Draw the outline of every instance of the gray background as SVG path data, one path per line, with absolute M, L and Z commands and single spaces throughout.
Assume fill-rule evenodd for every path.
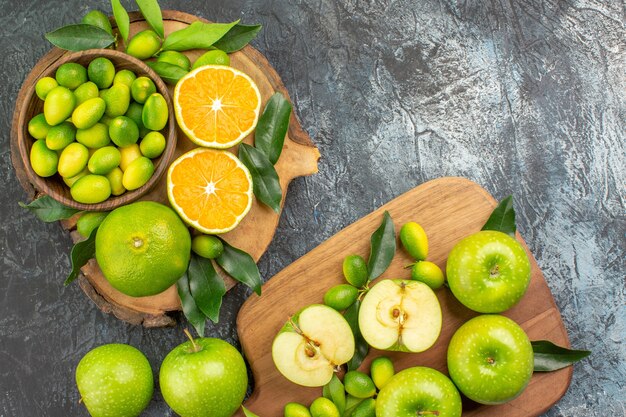
M 298 117 L 323 154 L 318 175 L 293 181 L 275 239 L 259 265 L 266 279 L 347 225 L 416 185 L 441 176 L 465 176 L 481 184 L 498 199 L 513 192 L 520 230 L 544 272 L 559 307 L 574 347 L 592 349 L 593 356 L 576 367 L 568 393 L 546 416 L 616 416 L 625 414 L 626 351 L 625 274 L 625 106 L 624 5 L 621 1 L 568 0 L 472 1 L 454 0 L 346 1 L 334 0 L 185 1 L 161 1 L 163 8 L 178 9 L 220 22 L 242 18 L 245 23 L 262 23 L 265 29 L 253 43 L 266 56 L 282 78 L 293 99 Z M 41 36 L 47 31 L 76 21 L 92 7 L 109 11 L 108 1 L 0 1 L 1 111 L 0 174 L 0 248 L 2 255 L 0 290 L 0 417 L 87 415 L 78 402 L 72 373 L 80 358 L 93 347 L 110 342 L 128 342 L 145 352 L 155 369 L 168 351 L 182 341 L 181 327 L 151 330 L 131 326 L 99 311 L 76 285 L 61 285 L 69 266 L 70 239 L 57 224 L 45 224 L 19 209 L 16 202 L 26 199 L 11 168 L 9 146 L 11 117 L 17 92 L 28 71 L 51 46 Z M 240 286 L 226 296 L 219 326 L 210 326 L 207 333 L 236 343 L 235 317 L 250 291 Z M 172 414 L 157 392 L 145 415 L 164 416 Z

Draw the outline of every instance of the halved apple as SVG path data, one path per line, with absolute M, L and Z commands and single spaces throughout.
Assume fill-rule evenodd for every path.
M 362 335 L 369 345 L 377 349 L 382 350 L 413 352 L 421 352 L 431 347 L 435 342 L 440 334 L 442 322 L 442 314 L 438 299 L 431 288 L 422 282 L 409 280 L 383 280 L 371 288 L 363 299 L 359 313 L 359 325 Z
M 288 320 L 274 340 L 272 347 L 272 356 L 277 369 L 289 380 L 300 385 L 310 387 L 319 387 L 328 383 L 339 366 L 349 361 L 354 354 L 355 348 L 354 336 L 349 325 L 343 316 L 335 310 L 327 306 L 315 304 L 305 308 Z

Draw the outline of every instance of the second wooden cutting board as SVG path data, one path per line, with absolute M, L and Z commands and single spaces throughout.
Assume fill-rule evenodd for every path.
M 369 253 L 370 235 L 381 223 L 383 211 L 389 211 L 394 221 L 397 235 L 402 224 L 412 220 L 420 223 L 428 234 L 430 245 L 429 260 L 439 265 L 444 271 L 448 253 L 460 239 L 480 230 L 497 203 L 488 193 L 477 184 L 463 178 L 441 178 L 424 184 L 400 196 L 341 231 L 277 274 L 264 285 L 262 297 L 252 295 L 240 310 L 237 321 L 239 337 L 246 357 L 252 369 L 254 378 L 254 392 L 244 405 L 262 417 L 282 417 L 284 404 L 294 401 L 308 406 L 314 398 L 322 395 L 321 388 L 304 388 L 291 383 L 278 372 L 272 361 L 271 348 L 273 339 L 288 317 L 309 304 L 321 303 L 324 293 L 333 286 L 344 282 L 342 274 L 342 260 L 348 254 L 358 254 L 367 259 Z M 549 289 L 535 260 L 518 234 L 531 259 L 532 277 L 528 291 L 520 303 L 503 314 L 520 324 L 532 340 L 546 339 L 563 346 L 569 346 L 567 334 Z M 528 387 L 521 396 L 509 403 L 497 406 L 483 406 L 464 399 L 462 416 L 501 417 L 529 417 L 541 414 L 554 404 L 565 392 L 570 383 L 572 371 L 570 367 L 559 371 L 534 375 Z M 372 349 L 360 369 L 368 373 L 371 359 L 384 354 L 393 360 L 397 371 L 417 365 L 430 366 L 447 374 L 446 353 L 449 340 L 460 325 L 477 314 L 462 306 L 445 287 L 436 291 L 443 311 L 443 325 L 440 337 L 432 348 L 422 353 L 380 352 Z M 403 268 L 412 261 L 403 249 L 399 249 L 391 265 L 381 278 L 410 278 L 410 271 Z

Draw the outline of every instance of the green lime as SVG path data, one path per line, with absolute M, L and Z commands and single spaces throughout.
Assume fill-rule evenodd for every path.
M 63 177 L 73 177 L 82 171 L 87 164 L 89 156 L 89 151 L 84 145 L 74 142 L 64 148 L 59 158 L 58 169 L 59 174 Z
M 76 128 L 72 123 L 68 122 L 64 122 L 59 125 L 52 127 L 49 131 L 46 137 L 46 145 L 49 149 L 54 150 L 61 150 L 74 141 L 76 136 Z
M 284 417 L 311 417 L 311 413 L 307 407 L 301 404 L 293 402 L 285 404 L 284 411 Z
M 54 88 L 48 93 L 44 102 L 44 113 L 46 122 L 50 125 L 53 126 L 61 123 L 70 117 L 76 105 L 76 99 L 72 91 L 63 86 L 59 86 Z
M 71 188 L 73 184 L 81 178 L 91 173 L 89 171 L 86 166 L 80 173 L 72 177 L 62 177 L 63 180 L 66 185 Z
M 74 94 L 76 98 L 76 104 L 79 105 L 90 99 L 99 97 L 99 90 L 95 83 L 89 81 L 82 84 L 74 90 Z
M 105 146 L 95 151 L 91 157 L 90 157 L 87 165 L 90 172 L 99 175 L 106 175 L 115 168 L 118 167 L 121 160 L 121 155 L 118 149 L 113 146 Z
M 103 96 L 103 98 L 106 104 L 106 109 L 105 113 L 107 116 L 114 117 L 121 116 L 125 114 L 130 104 L 130 91 L 126 85 L 121 83 L 118 83 L 109 88 Z
M 59 158 L 56 152 L 47 148 L 46 145 L 45 140 L 37 140 L 32 146 L 30 152 L 30 162 L 35 173 L 41 177 L 48 177 L 54 175 L 57 171 L 57 167 Z
M 160 156 L 163 152 L 165 148 L 166 144 L 166 140 L 164 136 L 159 132 L 155 131 L 151 131 L 141 140 L 140 144 L 140 148 L 141 152 L 144 156 L 152 159 Z
M 393 362 L 389 358 L 384 356 L 380 356 L 375 359 L 371 362 L 370 369 L 371 378 L 378 389 L 382 389 L 395 373 Z
M 133 101 L 131 102 L 127 111 L 124 115 L 130 118 L 136 123 L 139 130 L 139 136 L 144 137 L 151 131 L 144 127 L 142 119 L 143 105 Z
M 151 30 L 144 30 L 144 31 L 137 33 L 129 42 L 126 49 L 126 53 L 139 59 L 142 60 L 148 59 L 158 52 L 161 46 L 161 40 L 155 32 Z
M 105 175 L 109 181 L 111 188 L 112 194 L 116 196 L 123 194 L 126 190 L 124 187 L 122 182 L 123 178 L 123 172 L 118 166 Z
M 223 244 L 220 239 L 215 236 L 209 235 L 198 235 L 193 238 L 192 243 L 192 250 L 197 254 L 202 257 L 210 259 L 214 259 L 218 257 L 223 253 L 224 249 Z
M 91 61 L 87 68 L 89 80 L 93 82 L 101 89 L 109 88 L 112 84 L 115 76 L 115 66 L 108 58 L 102 57 L 98 57 Z
M 125 294 L 136 297 L 158 294 L 173 285 L 185 272 L 189 263 L 191 248 L 191 240 L 188 229 L 174 211 L 168 207 L 154 202 L 142 201 L 120 207 L 111 212 L 100 226 L 96 238 L 96 259 L 105 276 L 112 286 Z
M 376 393 L 376 386 L 370 377 L 365 373 L 358 371 L 348 371 L 344 377 L 344 384 L 346 392 L 355 397 L 360 398 L 368 398 L 374 396 Z
M 76 226 L 78 233 L 82 236 L 86 238 L 90 236 L 91 232 L 101 224 L 108 214 L 108 212 L 84 212 L 77 221 Z
M 76 141 L 82 144 L 91 149 L 97 149 L 110 144 L 109 129 L 104 123 L 96 123 L 95 125 L 87 129 L 78 129 L 76 132 Z
M 324 304 L 338 311 L 343 311 L 352 305 L 358 299 L 358 289 L 349 284 L 340 284 L 329 289 L 324 296 Z
M 109 90 L 110 89 L 103 89 L 99 90 L 99 97 L 103 99 L 104 99 L 106 95 Z
M 189 71 L 190 67 L 190 61 L 188 57 L 182 53 L 177 51 L 162 51 L 159 55 L 157 59 L 158 62 L 164 62 L 170 64 L 175 65 L 188 71 Z
M 107 15 L 98 10 L 93 10 L 89 12 L 82 18 L 81 23 L 90 25 L 98 27 L 104 30 L 113 36 L 113 32 L 111 24 Z
M 133 82 L 137 77 L 136 77 L 135 73 L 127 69 L 124 69 L 117 72 L 113 80 L 113 84 L 119 83 L 124 84 L 130 89 Z
M 93 174 L 89 174 L 80 178 L 71 186 L 70 191 L 72 197 L 75 201 L 86 204 L 93 204 L 105 201 L 111 194 L 111 189 L 110 184 L 107 178 L 103 176 Z
M 214 49 L 216 50 L 210 50 L 198 58 L 194 63 L 192 70 L 206 65 L 223 65 L 227 66 L 230 65 L 230 59 L 227 53 L 221 50 Z
M 368 398 L 363 401 L 358 405 L 355 408 L 350 415 L 350 417 L 376 417 L 375 409 L 376 405 L 376 400 L 372 398 Z
M 37 81 L 35 88 L 36 94 L 41 100 L 45 100 L 48 93 L 54 88 L 58 86 L 57 82 L 54 78 L 50 77 L 43 77 Z
M 125 116 L 118 116 L 113 119 L 109 126 L 109 135 L 111 139 L 117 146 L 126 147 L 137 142 L 139 135 L 138 127 L 133 120 Z
M 137 144 L 133 144 L 125 147 L 120 147 L 121 158 L 120 167 L 124 172 L 132 162 L 138 158 L 142 156 L 139 145 Z
M 28 124 L 28 131 L 31 136 L 35 139 L 46 139 L 47 135 L 52 127 L 46 121 L 44 113 L 40 113 L 31 119 Z
M 426 259 L 428 252 L 428 238 L 422 226 L 414 222 L 408 222 L 402 226 L 400 233 L 400 239 L 406 251 L 416 260 L 420 261 Z
M 151 160 L 143 156 L 134 160 L 127 168 L 124 172 L 122 180 L 122 183 L 125 189 L 130 190 L 134 190 L 139 188 L 148 182 L 154 172 L 154 166 Z
M 313 401 L 310 407 L 310 413 L 312 417 L 339 417 L 341 416 L 335 404 L 330 400 L 324 397 L 319 397 Z
M 87 71 L 84 66 L 80 64 L 72 62 L 61 64 L 56 71 L 55 77 L 58 84 L 71 90 L 76 88 L 87 81 Z
M 149 96 L 144 105 L 142 116 L 143 123 L 146 128 L 154 131 L 158 131 L 164 128 L 167 123 L 169 115 L 168 105 L 164 97 L 158 93 L 154 93 Z
M 434 290 L 440 288 L 444 283 L 444 276 L 442 271 L 440 267 L 434 263 L 429 261 L 419 261 L 413 265 L 411 272 L 411 278 L 415 280 L 420 281 L 424 283 Z
M 72 123 L 79 129 L 88 129 L 96 124 L 104 114 L 106 105 L 104 100 L 102 98 L 96 97 L 87 100 L 76 107 L 72 114 Z
M 347 282 L 358 288 L 362 287 L 366 284 L 368 277 L 367 265 L 365 261 L 361 256 L 357 255 L 350 255 L 345 258 L 344 259 L 342 267 L 343 273 L 345 278 Z
M 154 83 L 149 77 L 141 76 L 134 80 L 131 86 L 131 94 L 133 99 L 138 103 L 143 104 L 147 100 L 150 95 L 156 93 L 156 87 Z

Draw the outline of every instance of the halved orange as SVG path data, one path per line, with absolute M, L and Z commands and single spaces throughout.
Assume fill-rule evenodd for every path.
M 201 146 L 216 148 L 228 148 L 234 146 L 254 130 L 258 120 L 261 103 L 261 98 L 258 88 L 250 77 L 244 73 L 229 66 L 217 65 L 208 65 L 200 67 L 181 78 L 175 87 L 174 96 L 174 105 L 176 118 L 180 127 L 190 140 Z
M 203 148 L 197 148 L 182 155 L 172 163 L 168 171 L 167 182 L 168 197 L 172 206 L 186 223 L 203 233 L 212 234 L 226 233 L 236 227 L 249 211 L 253 201 L 253 188 L 251 175 L 248 170 L 238 158 L 228 151 Z

